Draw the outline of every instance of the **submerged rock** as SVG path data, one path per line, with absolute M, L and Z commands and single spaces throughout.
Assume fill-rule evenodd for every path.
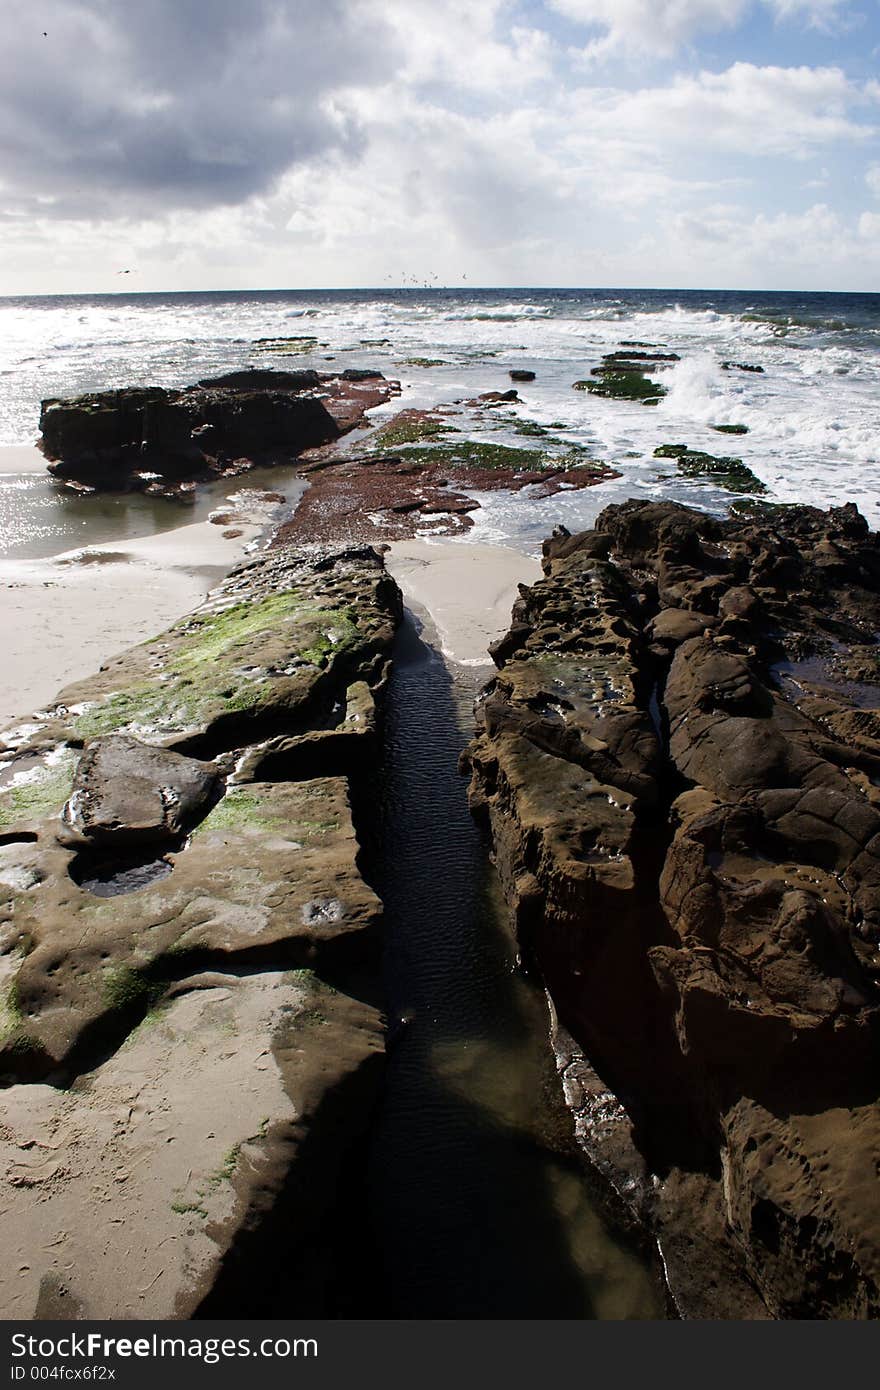
M 646 405 L 656 405 L 666 393 L 666 388 L 650 379 L 638 368 L 627 370 L 621 365 L 612 364 L 595 370 L 601 379 L 589 380 L 580 380 L 572 384 L 573 388 L 610 399 L 616 399 L 636 401 Z
M 655 351 L 640 351 L 627 350 L 612 352 L 603 356 L 603 362 L 608 365 L 621 364 L 620 370 L 630 363 L 643 363 L 647 362 L 663 364 L 674 363 L 681 360 L 679 355 L 673 352 Z
M 876 1052 L 880 1028 L 880 662 L 880 544 L 855 509 L 787 508 L 765 519 L 719 521 L 670 503 L 629 502 L 601 513 L 594 531 L 545 542 L 545 580 L 521 592 L 509 634 L 494 650 L 499 671 L 478 705 L 479 734 L 466 753 L 473 808 L 490 826 L 497 863 L 525 957 L 543 974 L 561 1022 L 628 1117 L 606 1131 L 583 1120 L 578 1133 L 595 1160 L 617 1170 L 633 1211 L 660 1236 L 674 1298 L 690 1316 L 873 1317 L 880 1313 L 880 1214 L 871 1197 L 880 1132 Z
M 703 451 L 689 449 L 686 444 L 667 444 L 654 449 L 654 458 L 675 458 L 679 472 L 688 477 L 704 477 L 726 490 L 742 494 L 761 494 L 767 491 L 766 487 L 740 458 L 715 456 Z M 719 427 L 720 431 L 728 428 L 734 432 L 740 432 L 734 427 Z

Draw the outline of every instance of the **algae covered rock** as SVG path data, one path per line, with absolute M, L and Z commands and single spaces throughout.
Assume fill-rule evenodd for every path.
M 574 389 L 587 391 L 591 394 L 614 400 L 627 400 L 655 406 L 666 393 L 666 388 L 650 379 L 640 370 L 622 370 L 614 365 L 596 369 L 601 379 L 581 380 L 574 383 Z
M 686 444 L 668 444 L 655 447 L 654 458 L 675 458 L 679 472 L 686 476 L 706 478 L 724 489 L 741 494 L 761 494 L 767 491 L 765 486 L 740 458 L 715 456 L 702 451 L 689 449 Z
M 336 703 L 349 684 L 366 677 L 371 684 L 380 681 L 400 611 L 400 595 L 378 556 L 370 547 L 308 553 L 280 546 L 238 566 L 194 613 L 178 621 L 160 637 L 106 663 L 99 674 L 62 691 L 51 731 L 57 738 L 84 739 L 120 732 L 198 756 L 236 740 L 249 743 L 276 731 L 281 722 L 302 719 L 332 728 L 345 714 Z
M 285 385 L 283 373 L 272 390 L 264 379 L 255 387 L 246 373 L 184 390 L 133 388 L 91 394 L 69 400 L 49 399 L 42 403 L 40 420 L 41 448 L 50 462 L 50 472 L 61 481 L 75 480 L 95 488 L 118 490 L 144 488 L 146 473 L 170 483 L 211 474 L 218 458 L 254 457 L 275 449 L 294 454 L 338 436 L 337 426 L 320 400 L 305 393 L 306 384 Z
M 278 371 L 247 368 L 208 378 L 184 389 L 130 388 L 91 393 L 70 399 L 45 399 L 41 406 L 39 446 L 49 461 L 49 471 L 61 482 L 79 488 L 115 491 L 147 490 L 154 495 L 182 496 L 182 485 L 265 464 L 295 458 L 305 451 L 334 440 L 361 421 L 367 408 L 382 403 L 399 388 L 376 371 L 350 369 L 337 377 L 310 371 Z
M 4 1084 L 0 1233 L 16 1260 L 0 1274 L 0 1310 L 8 1317 L 178 1318 L 246 1310 L 257 1317 L 295 1305 L 321 1313 L 332 1272 L 324 1230 L 350 1152 L 369 1127 L 381 1074 L 384 1023 L 378 1005 L 381 904 L 360 873 L 349 783 L 377 753 L 380 704 L 402 600 L 375 550 L 277 550 L 238 567 L 194 614 L 68 691 L 30 724 L 6 733 L 0 777 L 0 1071 Z

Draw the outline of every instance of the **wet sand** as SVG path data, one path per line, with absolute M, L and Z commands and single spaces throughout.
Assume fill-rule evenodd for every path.
M 35 445 L 7 445 L 0 447 L 0 474 L 13 473 L 45 473 L 47 466 L 46 458 Z
M 91 546 L 43 560 L 7 560 L 0 562 L 3 661 L 0 665 L 0 728 L 49 705 L 62 686 L 92 674 L 109 657 L 154 635 L 194 607 L 243 555 L 245 545 L 260 533 L 260 526 L 243 526 L 241 536 L 227 540 L 217 526 L 202 521 L 147 537 Z
M 539 561 L 502 546 L 439 540 L 407 540 L 391 544 L 385 563 L 403 591 L 408 606 L 428 611 L 439 634 L 443 655 L 460 666 L 492 665 L 486 647 L 508 629 L 512 604 L 518 596 L 518 583 L 531 584 L 542 576 Z

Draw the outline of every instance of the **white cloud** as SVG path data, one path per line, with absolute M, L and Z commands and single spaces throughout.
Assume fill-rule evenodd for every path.
M 576 95 L 578 110 L 591 138 L 598 133 L 663 153 L 672 141 L 699 152 L 724 151 L 746 155 L 803 157 L 820 147 L 840 142 L 862 143 L 874 134 L 874 128 L 853 119 L 851 112 L 861 104 L 865 93 L 838 68 L 786 68 L 737 63 L 722 73 L 703 72 L 694 77 L 679 77 L 667 86 L 631 91 L 585 87 Z
M 54 196 L 58 214 L 150 212 L 154 209 L 235 203 L 266 190 L 290 164 L 332 149 L 357 154 L 364 140 L 346 97 L 351 88 L 390 79 L 401 59 L 393 32 L 360 0 L 322 0 L 322 5 L 306 6 L 295 0 L 210 0 L 139 0 L 136 5 L 107 4 L 107 0 L 42 0 L 38 14 L 29 0 L 6 0 L 3 47 L 0 51 L 0 174 L 24 197 Z
M 554 45 L 545 30 L 512 23 L 513 7 L 509 0 L 384 0 L 379 10 L 384 20 L 394 31 L 404 57 L 396 76 L 409 84 L 442 83 L 466 90 L 491 93 L 496 100 L 504 100 L 507 89 L 517 90 L 551 76 Z
M 850 0 L 548 0 L 553 9 L 576 22 L 600 28 L 604 33 L 587 47 L 587 57 L 604 57 L 618 49 L 668 55 L 701 33 L 734 28 L 757 3 L 762 4 L 778 20 L 799 20 L 813 26 L 824 27 L 850 5 Z
M 551 0 L 552 7 L 568 18 L 583 24 L 600 27 L 605 31 L 602 37 L 589 46 L 589 53 L 597 57 L 619 47 L 668 54 L 701 30 L 716 30 L 736 26 L 751 0 Z
M 880 214 L 866 211 L 859 216 L 858 229 L 859 236 L 867 240 L 876 241 L 878 253 L 880 253 Z
M 802 18 L 814 27 L 826 28 L 829 22 L 840 17 L 842 13 L 850 7 L 850 0 L 762 0 L 768 5 L 778 18 L 784 19 L 793 18 Z
M 825 164 L 865 145 L 880 84 L 853 81 L 840 67 L 779 67 L 737 62 L 723 71 L 674 72 L 661 83 L 633 87 L 631 68 L 618 86 L 609 67 L 602 87 L 573 78 L 568 55 L 540 24 L 540 9 L 510 0 L 328 0 L 320 7 L 293 0 L 148 0 L 124 9 L 105 0 L 45 0 L 37 22 L 23 0 L 7 0 L 14 18 L 0 60 L 0 266 L 9 267 L 0 289 L 67 289 L 117 288 L 116 268 L 137 267 L 137 288 L 395 283 L 402 271 L 473 283 L 718 283 L 739 269 L 742 283 L 788 283 L 785 266 L 803 266 L 837 236 L 834 265 L 848 254 L 856 267 L 873 254 L 855 208 L 846 215 L 820 204 L 779 214 L 779 204 L 820 183 L 811 164 L 797 187 L 787 162 L 820 154 Z M 674 46 L 743 18 L 758 0 L 552 0 L 557 9 L 595 21 L 615 43 L 643 32 L 655 44 Z M 836 0 L 762 0 L 781 18 L 818 21 L 842 10 Z M 864 173 L 868 189 L 880 195 L 880 164 Z

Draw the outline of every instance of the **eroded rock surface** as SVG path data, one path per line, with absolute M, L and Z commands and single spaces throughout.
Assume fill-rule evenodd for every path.
M 541 969 L 565 1028 L 601 1081 L 580 1083 L 570 1050 L 561 1052 L 571 1098 L 581 1097 L 581 1140 L 600 1167 L 616 1170 L 632 1210 L 660 1234 L 674 1295 L 686 1315 L 871 1318 L 880 1312 L 880 1205 L 877 1200 L 880 931 L 880 647 L 880 544 L 852 505 L 823 513 L 804 506 L 723 522 L 669 503 L 629 502 L 602 512 L 594 531 L 545 543 L 545 579 L 521 594 L 509 633 L 494 649 L 499 671 L 478 706 L 479 734 L 467 753 L 473 807 L 491 826 L 495 855 L 526 960 Z M 611 1125 L 588 1122 L 604 1087 L 626 1115 Z
M 8 1257 L 0 1277 L 0 1309 L 5 1317 L 190 1318 L 203 1307 L 266 1316 L 294 1295 L 299 1309 L 320 1313 L 334 1251 L 321 1227 L 374 1105 L 383 1049 L 377 962 L 381 904 L 360 875 L 349 780 L 369 768 L 401 595 L 370 548 L 262 554 L 230 575 L 198 610 L 158 638 L 111 661 L 97 676 L 62 693 L 56 706 L 4 737 L 0 793 L 0 1070 L 5 1085 L 0 1123 L 2 1238 Z

